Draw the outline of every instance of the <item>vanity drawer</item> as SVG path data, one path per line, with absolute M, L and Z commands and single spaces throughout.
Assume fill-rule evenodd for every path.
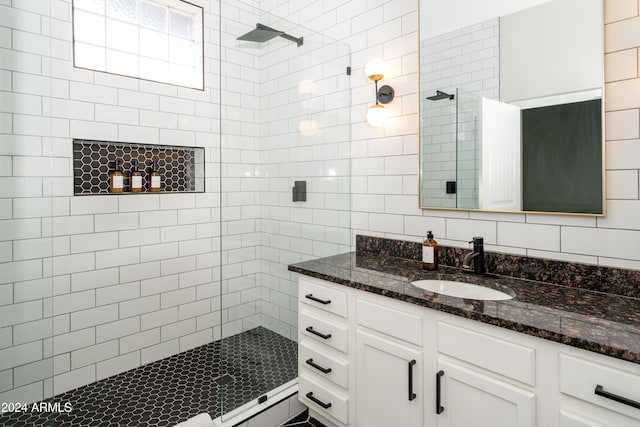
M 321 385 L 310 377 L 303 374 L 298 377 L 298 398 L 304 404 L 323 415 L 332 417 L 344 424 L 348 424 L 348 397 L 341 393 L 328 387 Z
M 302 335 L 336 349 L 346 354 L 348 349 L 347 336 L 347 327 L 338 324 L 305 311 L 300 311 L 299 316 L 299 330 Z
M 561 410 L 559 418 L 560 423 L 560 427 L 608 427 L 601 423 L 588 418 L 583 417 L 582 415 L 578 415 L 566 410 Z
M 456 358 L 531 386 L 535 386 L 535 349 L 524 346 L 478 332 L 439 321 L 438 326 L 438 351 L 442 353 Z
M 312 373 L 328 380 L 346 389 L 348 388 L 348 362 L 339 358 L 329 355 L 317 349 L 309 343 L 304 342 L 299 344 L 298 354 L 301 370 L 307 370 Z
M 640 369 L 637 374 L 615 368 L 604 363 L 598 363 L 565 354 L 560 354 L 560 370 L 559 375 L 561 392 L 574 397 L 631 417 L 640 421 L 640 408 L 632 405 L 640 406 Z M 616 401 L 617 396 L 630 401 L 626 404 Z
M 345 292 L 334 289 L 322 284 L 316 283 L 307 279 L 300 278 L 299 283 L 299 300 L 303 303 L 334 314 L 344 318 L 347 318 L 347 296 Z
M 357 320 L 358 324 L 370 328 L 374 330 L 419 346 L 422 345 L 422 317 L 405 311 L 401 311 L 390 307 L 365 300 L 359 299 L 357 302 Z

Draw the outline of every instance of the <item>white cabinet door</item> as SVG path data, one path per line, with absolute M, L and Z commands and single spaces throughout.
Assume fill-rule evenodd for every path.
M 438 364 L 439 371 L 444 373 L 439 377 L 440 385 L 440 402 L 441 410 L 438 416 L 438 427 L 536 427 L 535 394 L 527 390 L 512 385 L 476 371 L 439 359 Z M 434 374 L 434 382 L 439 382 Z
M 422 427 L 423 405 L 423 362 L 422 351 L 403 345 L 377 335 L 357 330 L 357 363 L 356 367 L 357 401 L 357 427 L 388 427 L 392 426 L 413 427 Z

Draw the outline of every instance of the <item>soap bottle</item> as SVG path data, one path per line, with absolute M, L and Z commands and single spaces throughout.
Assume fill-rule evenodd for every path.
M 158 165 L 157 161 L 153 161 L 151 169 L 149 183 L 149 192 L 160 192 L 162 183 L 161 180 L 161 176 L 158 170 Z
M 423 252 L 422 257 L 423 265 L 423 269 L 428 270 L 436 270 L 438 267 L 438 244 L 433 238 L 433 234 L 429 230 L 423 242 Z
M 121 170 L 121 160 L 114 160 L 114 167 L 109 176 L 109 191 L 112 193 L 123 193 L 124 189 L 124 176 Z
M 142 192 L 142 174 L 139 170 L 138 160 L 131 160 L 131 169 L 129 186 L 130 188 L 130 192 Z

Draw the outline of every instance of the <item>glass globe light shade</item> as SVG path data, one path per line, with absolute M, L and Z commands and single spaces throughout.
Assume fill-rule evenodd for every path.
M 369 79 L 374 80 L 381 80 L 387 72 L 387 68 L 385 62 L 379 58 L 375 58 L 368 61 L 365 67 L 365 73 Z
M 368 109 L 367 114 L 367 120 L 370 125 L 374 127 L 378 127 L 383 126 L 386 122 L 388 118 L 388 112 L 383 106 L 379 104 L 375 104 Z

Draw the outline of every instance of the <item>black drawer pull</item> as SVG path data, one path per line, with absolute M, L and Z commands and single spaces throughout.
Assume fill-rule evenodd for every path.
M 310 326 L 306 328 L 306 332 L 307 331 L 326 340 L 327 339 L 331 338 L 331 334 L 323 334 L 319 332 L 314 330 L 312 326 Z
M 305 297 L 306 298 L 319 303 L 326 305 L 331 303 L 331 300 L 323 300 L 319 298 L 313 296 L 313 294 L 306 294 Z
M 441 405 L 441 378 L 444 374 L 444 370 L 441 370 L 436 373 L 436 414 L 440 414 L 444 412 L 445 408 Z
M 327 374 L 331 372 L 333 370 L 330 368 L 324 368 L 321 366 L 314 363 L 312 358 L 309 359 L 304 362 L 325 374 Z
M 329 402 L 330 403 L 325 403 L 321 401 L 313 396 L 313 392 L 308 392 L 306 395 L 306 397 L 315 403 L 326 409 L 330 408 L 333 405 Z
M 597 385 L 595 389 L 595 394 L 617 402 L 639 409 L 640 409 L 640 402 L 629 399 L 609 392 L 604 391 L 603 386 Z
M 416 359 L 414 359 L 408 362 L 408 399 L 409 401 L 413 401 L 417 396 L 413 391 L 413 367 L 416 363 Z

